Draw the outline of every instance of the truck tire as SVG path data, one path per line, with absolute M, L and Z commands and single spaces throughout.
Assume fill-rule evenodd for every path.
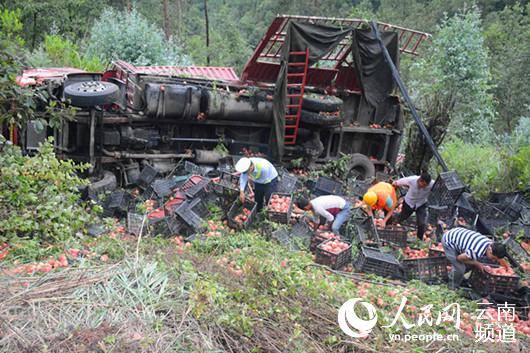
M 71 105 L 79 107 L 90 107 L 116 102 L 119 96 L 119 87 L 113 83 L 101 81 L 84 81 L 80 82 L 74 83 L 65 87 L 64 92 L 64 97 L 69 101 Z
M 319 95 L 317 96 L 309 96 L 305 95 L 303 99 L 302 104 L 303 109 L 314 112 L 335 112 L 339 110 L 342 106 L 343 102 L 341 99 L 334 96 Z
M 375 176 L 375 167 L 368 157 L 364 155 L 359 153 L 354 153 L 356 154 L 352 154 L 350 162 L 348 168 L 349 169 L 348 176 L 352 177 L 353 176 L 357 176 L 358 179 L 365 180 L 371 178 Z
M 98 199 L 98 195 L 105 192 L 109 192 L 115 190 L 117 187 L 117 180 L 115 174 L 110 171 L 105 170 L 101 176 L 87 186 L 86 191 L 87 195 L 86 196 L 90 199 Z
M 330 127 L 339 126 L 344 119 L 342 116 L 329 116 L 323 115 L 318 113 L 305 110 L 301 111 L 300 121 L 305 124 L 321 127 Z

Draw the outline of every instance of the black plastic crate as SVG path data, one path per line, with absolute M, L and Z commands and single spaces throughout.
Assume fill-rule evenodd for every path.
M 407 234 L 409 230 L 408 228 L 391 224 L 390 224 L 385 228 L 377 228 L 377 233 L 381 242 L 388 243 L 395 246 L 403 248 L 407 246 Z
M 257 203 L 252 201 L 246 200 L 243 204 L 237 199 L 233 204 L 228 212 L 227 216 L 228 224 L 231 228 L 238 229 L 244 229 L 249 227 L 252 223 L 254 219 L 256 211 Z M 244 208 L 250 211 L 249 215 L 245 215 L 246 219 L 241 224 L 237 223 L 235 219 L 238 215 L 242 214 Z
M 448 279 L 447 260 L 444 256 L 433 256 L 435 257 L 430 257 L 414 259 L 406 259 L 402 260 L 402 267 L 403 265 L 406 280 L 410 280 L 414 279 L 421 280 L 428 283 L 440 283 L 447 282 Z
M 162 218 L 147 218 L 147 219 L 144 224 L 144 233 L 154 235 L 163 235 L 167 236 L 169 235 L 169 231 L 167 225 L 166 218 L 168 217 L 164 217 Z
M 183 222 L 193 229 L 197 230 L 201 228 L 204 224 L 204 220 L 199 216 L 191 210 L 189 201 L 185 201 L 177 207 L 175 209 L 175 213 L 180 219 Z
M 151 185 L 151 187 L 156 196 L 160 198 L 165 198 L 169 196 L 173 193 L 173 189 L 177 186 L 177 182 L 173 179 L 156 179 Z
M 291 237 L 289 231 L 286 229 L 280 229 L 276 230 L 271 233 L 271 238 L 286 248 L 290 251 L 296 251 L 300 250 L 300 249 Z
M 204 175 L 208 172 L 208 168 L 206 168 L 202 166 L 200 166 L 188 161 L 185 161 L 184 164 L 184 170 L 190 174 Z
M 486 295 L 492 293 L 507 293 L 505 294 L 514 293 L 518 289 L 519 283 L 519 276 L 516 275 L 512 276 L 507 276 L 495 275 L 488 272 L 487 271 L 481 272 L 475 269 L 474 269 L 470 278 L 471 285 L 475 291 L 482 295 Z M 493 265 L 487 265 L 493 267 L 500 267 Z
M 189 201 L 189 206 L 192 212 L 193 212 L 200 217 L 204 219 L 204 218 L 208 217 L 210 213 L 206 205 L 201 199 L 197 198 Z
M 313 189 L 313 194 L 317 196 L 330 195 L 342 195 L 343 184 L 340 182 L 327 177 L 322 176 L 318 178 L 318 179 Z
M 280 223 L 288 224 L 290 220 L 291 216 L 293 202 L 293 198 L 291 194 L 274 192 L 276 193 L 272 193 L 268 206 L 271 205 L 274 195 L 276 195 L 284 197 L 288 197 L 290 198 L 289 205 L 288 209 L 286 213 L 273 211 L 268 207 L 267 206 L 267 211 L 269 219 L 275 222 Z
M 524 207 L 521 212 L 520 219 L 524 224 L 530 224 L 530 207 Z
M 459 198 L 462 193 L 464 192 L 465 186 L 455 171 L 441 172 L 434 184 L 431 192 L 429 196 L 429 204 L 433 205 L 444 206 L 453 206 Z
M 362 198 L 367 191 L 372 185 L 372 181 L 358 180 L 354 180 L 348 187 L 348 192 L 358 198 Z
M 521 194 L 516 194 L 510 199 L 509 199 L 504 208 L 504 211 L 511 221 L 515 221 L 518 220 L 524 210 L 530 206 L 523 198 Z
M 355 230 L 356 234 L 353 235 L 355 239 L 358 243 L 374 245 L 379 246 L 380 242 L 379 236 L 372 217 L 369 217 L 360 222 L 354 224 L 355 226 Z
M 319 245 L 325 241 L 326 241 L 333 238 L 331 238 L 323 236 L 323 233 L 331 233 L 331 231 L 326 231 L 320 230 L 322 231 L 316 231 L 312 237 L 310 243 L 309 250 L 313 253 L 315 252 L 318 246 Z M 336 235 L 334 235 L 335 238 L 333 239 L 341 240 L 340 236 Z
M 198 197 L 205 197 L 208 192 L 208 187 L 210 183 L 210 179 L 206 178 L 201 179 L 197 184 L 192 185 L 188 187 L 184 190 L 185 195 L 190 199 Z
M 137 183 L 142 189 L 146 190 L 149 186 L 155 179 L 158 174 L 157 170 L 150 166 L 151 165 L 146 165 L 142 170 L 139 176 L 138 177 Z
M 509 231 L 512 235 L 517 236 L 521 234 L 526 238 L 530 238 L 530 224 L 525 224 L 518 222 L 513 222 L 515 223 L 511 223 L 507 226 Z
M 348 244 L 347 248 L 336 254 L 329 251 L 323 249 L 324 245 L 334 241 L 335 240 L 327 240 L 318 245 L 316 251 L 316 255 L 315 262 L 319 264 L 325 265 L 335 270 L 339 269 L 343 267 L 351 262 L 352 249 L 351 244 L 343 241 L 341 242 Z
M 369 217 L 365 211 L 360 207 L 355 208 L 355 207 L 351 209 L 350 215 L 350 219 L 352 219 L 357 222 L 361 222 L 368 218 Z
M 129 205 L 132 199 L 131 195 L 127 191 L 123 190 L 115 190 L 109 195 L 106 203 L 105 208 L 123 213 L 127 212 L 129 208 Z
M 128 232 L 135 235 L 139 235 L 141 231 L 142 228 L 142 224 L 144 224 L 144 228 L 147 224 L 147 220 L 146 219 L 144 223 L 144 215 L 139 214 L 130 212 L 127 215 L 127 228 Z
M 169 233 L 168 236 L 173 236 L 179 234 L 179 233 L 182 229 L 184 225 L 181 220 L 179 220 L 176 216 L 172 215 L 165 218 L 166 225 Z
M 519 267 L 526 263 L 530 263 L 530 254 L 521 246 L 519 242 L 511 237 L 506 238 L 503 243 L 505 245 L 508 257 L 512 263 L 515 267 Z
M 292 194 L 296 189 L 296 185 L 298 181 L 297 177 L 289 174 L 288 172 L 284 172 L 280 173 L 278 182 L 276 187 L 276 191 L 281 193 L 285 193 Z
M 370 248 L 370 247 L 363 246 L 359 249 L 359 253 L 353 264 L 357 271 L 368 273 L 373 273 L 385 277 L 403 278 L 404 276 L 400 263 L 393 254 L 383 252 L 379 249 Z
M 428 205 L 428 223 L 435 225 L 440 221 L 441 221 L 449 225 L 453 223 L 452 219 L 454 218 L 454 208 L 450 206 L 446 206 Z
M 489 301 L 492 301 L 492 304 L 501 305 L 510 304 L 515 307 L 515 311 L 521 320 L 526 320 L 530 319 L 529 315 L 530 313 L 530 292 L 525 288 L 520 288 L 517 292 L 510 295 L 505 294 L 493 293 L 488 296 Z
M 483 234 L 489 234 L 494 235 L 501 231 L 504 231 L 508 229 L 509 223 L 507 220 L 499 219 L 487 218 L 480 215 L 477 222 L 477 231 Z
M 299 220 L 293 227 L 290 233 L 290 237 L 295 241 L 303 245 L 307 249 L 309 248 L 313 235 L 313 231 L 309 225 L 303 220 Z

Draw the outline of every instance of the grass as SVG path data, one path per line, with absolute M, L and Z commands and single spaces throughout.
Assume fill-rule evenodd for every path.
M 179 246 L 169 239 L 145 237 L 138 243 L 136 238 L 116 239 L 105 236 L 90 244 L 97 256 L 72 261 L 73 266 L 38 276 L 0 276 L 0 295 L 4 298 L 0 306 L 0 351 L 5 352 L 45 351 L 58 352 L 284 352 L 434 352 L 449 348 L 438 342 L 428 344 L 420 342 L 398 343 L 390 342 L 387 334 L 402 332 L 402 328 L 382 329 L 381 325 L 388 324 L 403 294 L 417 308 L 434 303 L 433 312 L 454 301 L 461 303 L 463 312 L 470 313 L 477 309 L 474 302 L 464 300 L 442 286 L 429 286 L 419 282 L 410 282 L 407 287 L 373 276 L 363 276 L 359 274 L 339 275 L 313 264 L 311 254 L 304 252 L 289 252 L 280 246 L 270 242 L 253 230 L 197 241 L 191 247 Z M 336 322 L 337 310 L 343 302 L 354 297 L 361 297 L 373 302 L 382 297 L 380 321 L 368 339 L 351 339 L 341 332 Z M 452 344 L 451 350 L 468 351 L 481 348 L 488 352 L 507 350 L 504 345 L 480 346 L 460 331 L 460 341 Z M 102 253 L 113 253 L 110 263 L 103 264 L 98 259 Z M 421 328 L 408 331 L 425 333 L 434 330 Z M 455 332 L 450 325 L 436 331 Z M 406 312 L 407 318 L 413 320 L 413 313 Z M 138 248 L 139 258 L 134 257 Z

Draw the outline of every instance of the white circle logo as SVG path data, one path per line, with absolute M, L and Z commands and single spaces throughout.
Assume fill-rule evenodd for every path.
M 345 302 L 340 308 L 338 314 L 338 322 L 342 331 L 349 336 L 355 338 L 360 338 L 368 336 L 377 323 L 377 315 L 375 307 L 369 303 L 361 301 L 361 298 L 354 298 Z M 354 310 L 355 306 L 358 302 L 368 311 L 369 316 L 369 320 L 364 320 L 358 317 Z M 357 333 L 350 328 L 352 328 L 358 331 Z

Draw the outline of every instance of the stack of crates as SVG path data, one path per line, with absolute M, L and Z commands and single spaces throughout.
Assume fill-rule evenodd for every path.
M 432 205 L 453 207 L 463 192 L 464 192 L 465 186 L 455 171 L 441 172 L 433 186 L 432 190 L 429 196 L 429 204 Z

